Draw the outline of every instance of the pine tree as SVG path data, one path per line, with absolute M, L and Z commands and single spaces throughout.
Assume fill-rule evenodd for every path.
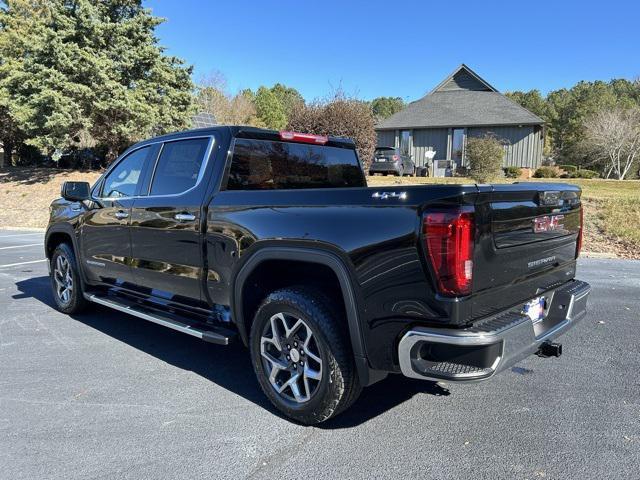
M 88 136 L 108 149 L 107 159 L 112 160 L 118 152 L 132 142 L 150 135 L 183 128 L 188 125 L 191 114 L 192 93 L 191 70 L 179 59 L 165 55 L 153 31 L 162 20 L 152 16 L 148 9 L 143 8 L 140 0 L 104 0 L 98 3 L 87 0 L 6 0 L 0 16 L 0 96 L 13 119 L 26 136 L 26 142 L 33 145 L 46 154 L 67 149 Z
M 287 118 L 284 107 L 272 90 L 266 87 L 260 87 L 256 92 L 254 101 L 258 118 L 265 124 L 267 128 L 279 130 L 283 128 L 287 123 Z

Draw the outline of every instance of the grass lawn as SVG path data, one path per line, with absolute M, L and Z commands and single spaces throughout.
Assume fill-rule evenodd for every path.
M 623 257 L 640 259 L 640 181 L 593 180 L 569 179 L 564 181 L 580 185 L 583 190 L 583 198 L 585 206 L 585 251 L 614 254 Z M 48 220 L 50 202 L 59 196 L 61 184 L 67 180 L 83 180 L 93 183 L 99 177 L 99 172 L 87 171 L 61 171 L 53 169 L 8 168 L 0 170 L 0 197 L 3 201 L 3 208 L 0 212 L 0 227 L 45 227 Z M 376 176 L 367 178 L 369 185 L 374 186 L 444 183 L 475 183 L 469 178 L 435 178 Z
M 531 181 L 558 181 L 580 185 L 583 192 L 582 197 L 585 207 L 585 228 L 584 251 L 589 252 L 614 254 L 622 257 L 640 259 L 640 181 L 636 180 L 624 181 L 595 179 L 591 180 L 583 179 L 531 179 Z M 369 186 L 401 185 L 439 183 L 475 183 L 471 178 L 436 178 L 406 177 L 377 176 L 368 178 Z M 509 183 L 513 180 L 503 180 L 502 183 Z

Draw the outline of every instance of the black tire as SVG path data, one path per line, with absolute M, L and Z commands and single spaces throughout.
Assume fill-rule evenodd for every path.
M 340 318 L 328 297 L 314 289 L 302 286 L 282 289 L 271 293 L 262 303 L 257 311 L 251 328 L 250 341 L 250 348 L 253 366 L 262 390 L 276 408 L 288 417 L 298 422 L 308 425 L 318 424 L 346 410 L 359 396 L 361 389 L 358 379 L 345 319 Z M 262 339 L 267 336 L 265 330 L 272 328 L 271 318 L 281 313 L 292 316 L 293 320 L 300 319 L 312 332 L 314 341 L 317 346 L 317 355 L 322 361 L 322 375 L 313 392 L 308 394 L 308 400 L 298 401 L 276 391 L 276 387 L 270 382 L 268 369 L 271 363 L 263 359 L 261 352 Z M 280 370 L 285 376 L 290 375 L 289 371 Z M 282 341 L 282 350 L 287 353 Z
M 397 170 L 394 172 L 394 176 L 399 176 L 399 177 L 403 176 L 403 168 L 402 168 L 398 170 Z
M 383 176 L 387 176 L 388 174 L 388 172 L 384 172 L 383 175 Z
M 59 311 L 68 314 L 76 314 L 81 312 L 87 307 L 88 303 L 83 294 L 84 292 L 81 279 L 79 273 L 76 257 L 72 247 L 66 243 L 61 243 L 55 249 L 51 257 L 50 265 L 51 269 L 50 278 L 54 300 Z M 71 281 L 71 288 L 68 292 L 67 297 L 61 295 L 56 279 L 61 280 L 60 276 L 57 273 L 57 267 L 59 259 L 68 262 L 68 270 Z
M 369 176 L 375 176 L 375 172 L 369 172 Z

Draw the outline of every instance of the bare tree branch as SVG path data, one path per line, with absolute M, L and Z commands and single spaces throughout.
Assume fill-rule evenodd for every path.
M 630 109 L 601 110 L 586 120 L 583 126 L 584 128 L 585 138 L 583 146 L 588 154 L 592 156 L 592 163 L 606 162 L 607 179 L 612 173 L 620 180 L 624 179 L 631 169 L 640 153 L 640 108 L 635 107 Z

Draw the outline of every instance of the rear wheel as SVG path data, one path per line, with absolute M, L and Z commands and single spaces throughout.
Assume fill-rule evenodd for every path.
M 320 292 L 306 287 L 292 287 L 274 292 L 265 299 L 257 311 L 251 330 L 250 345 L 253 366 L 262 389 L 273 405 L 290 418 L 305 424 L 315 424 L 325 421 L 349 407 L 358 396 L 361 388 L 358 381 L 345 323 L 335 312 L 329 299 Z
M 62 243 L 55 248 L 51 260 L 50 276 L 54 300 L 58 309 L 63 312 L 69 314 L 79 313 L 86 308 L 87 302 L 83 294 L 82 284 L 80 278 L 75 255 L 73 250 L 67 243 Z

